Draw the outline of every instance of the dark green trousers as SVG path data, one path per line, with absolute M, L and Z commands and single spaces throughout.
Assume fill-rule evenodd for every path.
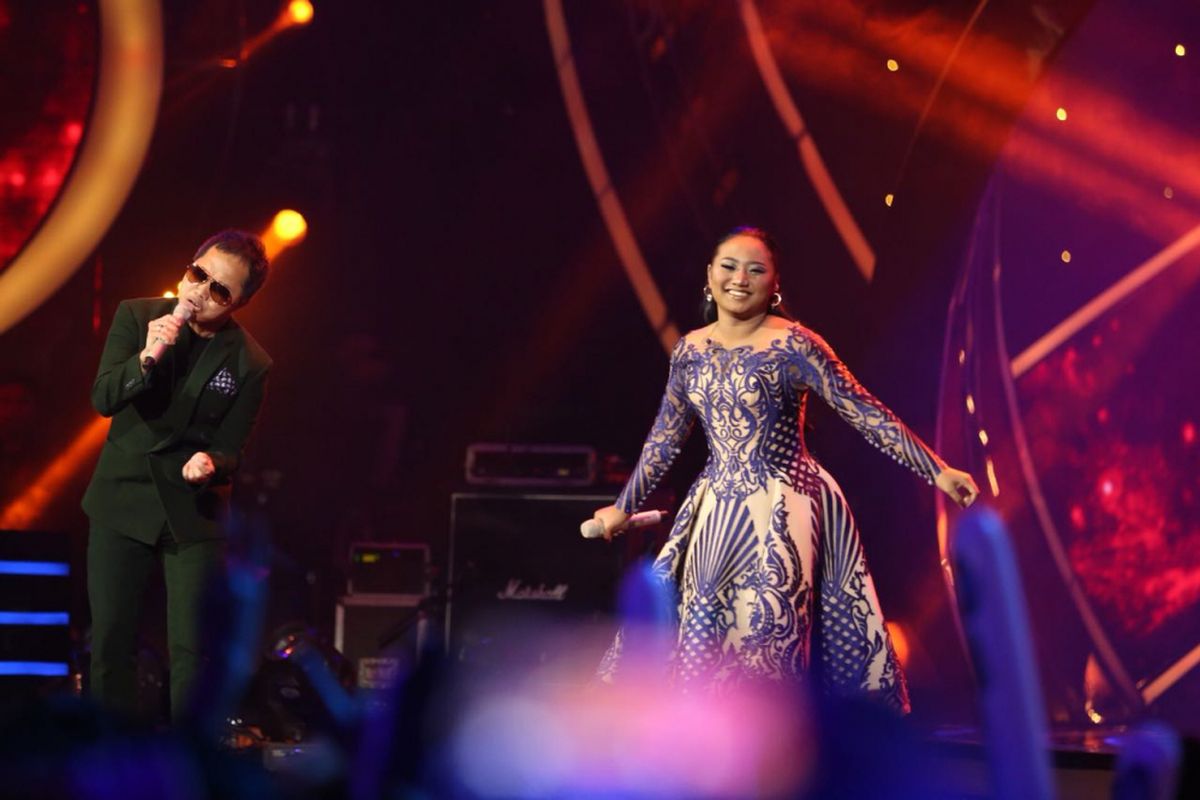
M 179 546 L 165 525 L 157 543 L 152 546 L 92 522 L 87 553 L 88 593 L 92 619 L 91 668 L 90 688 L 93 698 L 103 705 L 133 717 L 138 709 L 136 680 L 137 638 L 144 592 L 156 561 L 162 561 L 167 601 L 167 639 L 169 648 L 171 716 L 177 721 L 186 710 L 190 692 L 202 662 L 199 617 L 202 597 L 208 580 L 223 566 L 227 542 L 213 539 Z

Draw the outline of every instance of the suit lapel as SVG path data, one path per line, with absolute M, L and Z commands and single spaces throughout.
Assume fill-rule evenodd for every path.
M 217 333 L 204 349 L 191 373 L 187 377 L 181 389 L 163 415 L 163 419 L 168 423 L 171 434 L 154 446 L 151 452 L 156 452 L 173 444 L 183 433 L 189 424 L 198 399 L 206 384 L 221 365 L 225 363 L 234 353 L 241 338 L 240 328 L 233 322 Z

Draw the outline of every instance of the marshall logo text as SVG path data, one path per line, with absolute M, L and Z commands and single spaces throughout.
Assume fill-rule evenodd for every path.
M 511 579 L 502 591 L 497 592 L 497 598 L 501 600 L 544 601 L 564 602 L 568 591 L 568 584 L 562 583 L 549 587 L 544 584 L 540 584 L 536 586 L 525 585 L 518 579 Z

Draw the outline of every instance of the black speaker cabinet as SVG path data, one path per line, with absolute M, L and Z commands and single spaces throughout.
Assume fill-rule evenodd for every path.
M 623 550 L 602 540 L 584 540 L 578 528 L 599 507 L 613 503 L 611 494 L 485 494 L 463 493 L 452 495 L 449 582 L 446 637 L 448 655 L 465 666 L 487 670 L 525 670 L 534 666 L 567 661 L 583 668 L 598 662 L 614 630 L 612 620 Z

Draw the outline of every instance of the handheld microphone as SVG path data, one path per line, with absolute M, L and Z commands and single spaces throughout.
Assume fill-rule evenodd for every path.
M 630 516 L 617 532 L 653 525 L 657 524 L 670 515 L 669 511 L 653 510 L 640 512 Z M 582 536 L 589 539 L 602 537 L 605 532 L 605 525 L 598 519 L 593 518 L 581 523 L 580 530 Z
M 168 345 L 161 337 L 156 337 L 153 342 L 149 354 L 142 359 L 142 368 L 148 371 L 153 368 L 162 357 Z M 176 318 L 182 323 L 188 322 L 195 312 L 191 305 L 180 300 L 172 311 L 172 316 Z

